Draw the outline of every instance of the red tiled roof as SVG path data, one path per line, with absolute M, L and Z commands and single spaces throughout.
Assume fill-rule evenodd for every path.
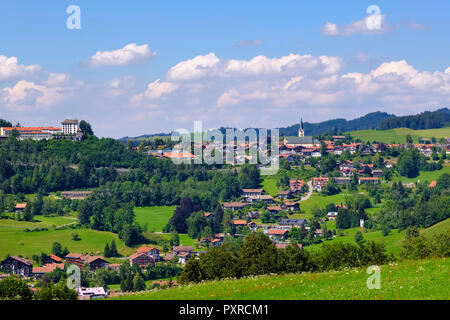
M 42 267 L 34 267 L 32 271 L 34 273 L 48 273 L 53 271 L 57 268 L 64 270 L 64 264 L 62 263 L 52 263 L 54 264 L 49 264 L 45 265 Z
M 288 231 L 288 230 L 272 229 L 271 228 L 268 232 L 268 234 L 275 235 L 283 235 L 287 233 Z
M 233 224 L 236 225 L 245 225 L 247 224 L 246 220 L 233 220 Z
M 157 247 L 151 246 L 145 246 L 138 248 L 136 251 L 140 253 L 145 253 L 150 251 L 156 248 L 157 250 Z
M 149 259 L 151 259 L 153 258 L 145 253 L 141 252 L 137 252 L 133 254 L 128 258 L 131 260 L 133 260 L 142 256 L 143 256 Z
M 53 254 L 50 254 L 50 258 L 55 261 L 59 262 L 63 261 L 61 260 L 63 259 Z
M 27 203 L 17 203 L 15 207 L 15 209 L 25 209 L 25 208 L 27 205 Z

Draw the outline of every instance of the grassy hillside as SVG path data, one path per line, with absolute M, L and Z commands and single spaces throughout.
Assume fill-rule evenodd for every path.
M 356 139 L 359 139 L 364 142 L 369 141 L 371 142 L 375 140 L 380 142 L 391 143 L 393 142 L 398 143 L 406 143 L 406 137 L 409 133 L 415 142 L 418 142 L 420 138 L 430 138 L 435 137 L 436 139 L 450 137 L 450 127 L 444 127 L 446 128 L 423 130 L 414 130 L 407 128 L 401 128 L 386 130 L 364 130 L 348 132 Z
M 250 300 L 303 300 L 322 299 L 326 300 L 371 299 L 379 300 L 412 299 L 448 299 L 450 280 L 448 276 L 449 270 L 449 260 L 445 258 L 421 261 L 409 261 L 381 266 L 381 289 L 368 289 L 366 284 L 369 276 L 366 268 L 346 270 L 337 272 L 317 273 L 310 273 L 287 275 L 255 277 L 236 280 L 229 280 L 215 281 L 161 290 L 157 290 L 144 293 L 119 296 L 112 299 L 129 300 L 181 300 L 185 299 L 200 300 L 231 300 L 235 299 Z
M 119 253 L 126 255 L 131 254 L 134 250 L 125 246 L 123 242 L 118 238 L 117 234 L 87 229 L 75 229 L 53 230 L 34 232 L 26 232 L 22 229 L 6 229 L 0 228 L 0 258 L 3 259 L 7 254 L 16 255 L 21 255 L 24 257 L 30 257 L 34 254 L 40 254 L 43 252 L 50 253 L 53 242 L 59 242 L 63 247 L 67 246 L 68 250 L 72 252 L 87 253 L 95 253 L 103 255 L 103 251 L 106 244 L 111 242 L 114 238 Z M 76 241 L 72 240 L 72 233 L 77 233 L 82 240 Z
M 38 228 L 50 228 L 78 222 L 76 221 L 78 220 L 74 217 L 63 216 L 59 217 L 35 216 L 33 222 L 19 221 L 11 219 L 0 219 L 0 228 L 23 228 L 23 229 L 27 228 L 31 229 Z
M 134 209 L 134 211 L 136 216 L 136 220 L 142 227 L 146 226 L 147 230 L 150 232 L 161 232 L 166 225 L 169 221 L 173 214 L 176 206 L 155 206 L 153 207 L 138 207 Z
M 426 237 L 430 237 L 439 234 L 446 233 L 450 233 L 450 218 L 449 218 L 434 225 L 422 231 L 422 232 Z
M 409 178 L 398 175 L 399 176 L 394 176 L 392 180 L 396 182 L 400 181 L 404 183 L 408 183 L 412 182 L 416 183 L 418 180 L 422 181 L 426 181 L 430 182 L 434 180 L 437 180 L 442 174 L 446 173 L 450 174 L 450 163 L 445 163 L 442 169 L 441 170 L 431 171 L 420 171 L 420 173 L 418 177 L 413 178 Z

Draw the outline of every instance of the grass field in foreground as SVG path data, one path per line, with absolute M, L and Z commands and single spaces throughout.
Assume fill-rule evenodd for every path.
M 357 131 L 349 132 L 355 139 L 359 139 L 364 142 L 371 141 L 369 142 L 375 141 L 387 143 L 406 143 L 406 136 L 410 134 L 414 142 L 418 143 L 420 138 L 430 138 L 434 137 L 437 139 L 441 138 L 450 137 L 450 127 L 443 128 L 426 130 L 414 130 L 407 128 L 401 128 L 386 130 L 361 130 Z
M 72 252 L 85 253 L 92 253 L 102 255 L 105 247 L 106 243 L 110 243 L 114 238 L 119 254 L 128 255 L 134 252 L 134 250 L 125 246 L 123 242 L 118 238 L 117 234 L 87 229 L 75 229 L 53 230 L 34 232 L 26 232 L 22 229 L 6 229 L 0 228 L 0 259 L 3 259 L 7 254 L 14 255 L 21 255 L 25 258 L 30 258 L 34 254 L 40 255 L 43 252 L 50 253 L 53 242 L 59 242 L 63 247 L 67 246 L 68 250 Z M 77 233 L 82 240 L 76 241 L 72 240 L 72 233 Z
M 136 220 L 142 227 L 147 226 L 147 231 L 152 232 L 161 232 L 166 225 L 169 221 L 173 214 L 176 206 L 155 206 L 151 207 L 138 207 L 134 208 L 135 216 L 136 216 Z
M 443 258 L 429 260 L 409 261 L 381 266 L 381 289 L 367 289 L 367 281 L 369 276 L 366 268 L 354 269 L 335 272 L 294 274 L 287 275 L 255 277 L 236 280 L 226 280 L 207 282 L 174 288 L 150 291 L 143 293 L 119 296 L 111 299 L 130 300 L 220 300 L 310 300 L 314 299 L 335 300 L 347 300 L 351 299 L 358 300 L 433 299 L 448 299 L 450 295 L 449 260 Z

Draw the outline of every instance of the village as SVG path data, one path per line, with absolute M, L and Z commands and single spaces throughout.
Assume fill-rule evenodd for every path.
M 324 194 L 331 188 L 354 188 L 389 183 L 390 178 L 389 174 L 396 165 L 396 160 L 390 158 L 377 163 L 373 162 L 373 156 L 394 149 L 415 148 L 425 157 L 431 157 L 439 151 L 446 154 L 450 153 L 450 138 L 433 141 L 427 138 L 420 139 L 419 143 L 392 144 L 355 142 L 350 135 L 334 135 L 321 140 L 306 135 L 301 120 L 297 137 L 283 137 L 279 142 L 279 154 L 275 157 L 281 168 L 288 171 L 292 168 L 307 166 L 316 168 L 316 175 L 306 179 L 288 178 L 280 187 L 280 191 L 275 195 L 271 195 L 262 188 L 244 188 L 240 190 L 240 196 L 231 202 L 221 202 L 222 209 L 232 217 L 230 232 L 214 233 L 198 238 L 198 246 L 178 244 L 163 252 L 161 246 L 145 245 L 136 247 L 135 252 L 126 257 L 112 260 L 101 255 L 89 253 L 73 252 L 57 255 L 51 254 L 40 261 L 33 261 L 23 258 L 19 252 L 1 261 L 1 269 L 24 278 L 32 284 L 58 269 L 65 271 L 71 264 L 93 273 L 100 268 L 118 273 L 123 264 L 144 270 L 160 264 L 169 263 L 183 267 L 192 259 L 198 259 L 211 248 L 216 248 L 233 238 L 240 239 L 253 232 L 261 232 L 269 237 L 278 249 L 282 250 L 292 243 L 304 250 L 304 244 L 296 242 L 300 237 L 291 235 L 301 233 L 309 239 L 309 243 L 318 243 L 328 239 L 337 237 L 336 230 L 328 230 L 325 226 L 326 221 L 334 221 L 338 219 L 340 210 L 347 209 L 343 202 L 334 204 L 321 218 L 312 220 L 297 217 L 302 214 L 302 202 L 307 200 L 314 194 Z M 83 137 L 77 120 L 64 120 L 62 129 L 50 127 L 28 128 L 24 127 L 2 128 L 1 133 L 5 139 L 16 131 L 22 139 L 44 140 L 66 138 L 77 140 Z M 175 158 L 194 159 L 195 155 L 191 153 L 172 152 L 163 145 L 158 146 L 158 150 L 152 150 L 145 144 L 132 149 L 158 159 L 171 159 Z M 120 294 L 116 291 L 98 287 L 80 287 L 76 289 L 79 299 L 103 298 Z M 74 201 L 83 201 L 93 194 L 92 190 L 64 191 L 59 193 L 60 198 Z M 225 147 L 225 154 L 231 152 L 234 156 L 238 156 L 237 149 L 242 148 L 248 153 L 252 143 L 237 144 L 233 143 Z M 178 285 L 177 280 L 152 280 L 151 287 L 169 287 Z M 15 203 L 14 212 L 18 217 L 22 216 L 27 207 L 27 202 Z M 326 164 L 320 161 L 331 156 L 337 159 L 325 173 L 323 168 Z M 214 217 L 213 213 L 204 211 L 203 220 L 209 224 Z M 198 148 L 205 149 L 212 146 L 215 142 L 205 142 Z M 357 225 L 363 229 L 366 220 L 362 217 Z M 436 186 L 436 181 L 430 181 L 429 188 Z M 414 184 L 403 183 L 405 187 L 413 188 Z M 251 156 L 246 155 L 245 160 L 251 160 Z M 0 279 L 9 275 L 1 274 Z

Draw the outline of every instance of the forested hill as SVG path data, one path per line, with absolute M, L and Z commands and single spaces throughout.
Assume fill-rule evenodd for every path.
M 398 117 L 392 118 L 387 119 L 381 122 L 379 129 L 384 130 L 398 128 L 408 128 L 418 130 L 440 128 L 445 126 L 450 125 L 450 110 L 447 108 L 443 108 L 432 112 L 426 111 L 417 115 L 402 116 Z
M 388 119 L 396 117 L 384 112 L 377 111 L 377 112 L 370 113 L 362 117 L 351 120 L 342 119 L 335 119 L 317 123 L 312 123 L 304 122 L 304 128 L 307 135 L 317 136 L 326 132 L 330 132 L 334 133 L 378 128 L 379 124 Z M 290 127 L 280 128 L 280 136 L 294 136 L 298 135 L 299 123 Z

